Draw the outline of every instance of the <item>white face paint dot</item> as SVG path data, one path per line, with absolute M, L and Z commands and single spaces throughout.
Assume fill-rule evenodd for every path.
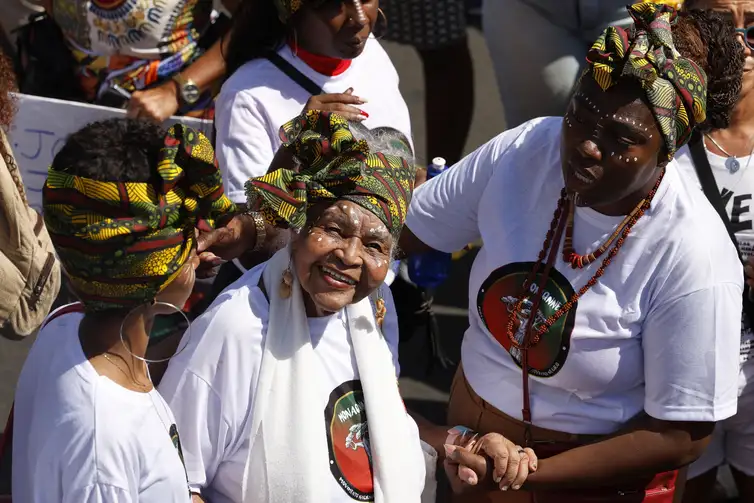
M 652 138 L 654 136 L 650 134 L 649 138 Z
M 620 161 L 622 159 L 622 155 L 620 155 L 619 158 Z
M 627 162 L 629 162 L 629 158 L 627 156 L 626 161 Z
M 319 242 L 321 242 L 322 241 L 322 237 L 320 237 L 316 240 Z
M 615 152 L 611 152 L 611 156 L 614 156 L 615 154 Z
M 342 205 L 341 208 L 342 210 L 347 211 L 348 209 L 349 208 L 345 205 Z
M 634 162 L 637 162 L 638 160 L 638 158 L 636 157 L 633 158 Z

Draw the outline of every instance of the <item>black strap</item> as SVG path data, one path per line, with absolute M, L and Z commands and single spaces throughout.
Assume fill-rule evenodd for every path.
M 305 90 L 312 95 L 318 95 L 323 93 L 323 89 L 314 82 L 276 52 L 271 50 L 265 54 L 265 58 L 269 61 Z M 216 128 L 213 120 L 212 145 L 216 146 Z
M 693 164 L 705 195 L 724 223 L 730 238 L 737 250 L 740 260 L 745 264 L 744 257 L 741 252 L 738 241 L 725 208 L 725 202 L 723 201 L 721 193 L 717 184 L 704 146 L 703 135 L 695 130 L 689 143 L 689 148 Z M 754 320 L 754 303 L 750 298 L 748 285 L 744 285 L 744 296 L 743 304 L 744 310 L 750 320 Z
M 322 88 L 315 83 L 276 52 L 272 51 L 268 51 L 265 56 L 269 61 L 305 90 L 312 95 L 318 95 L 323 93 Z

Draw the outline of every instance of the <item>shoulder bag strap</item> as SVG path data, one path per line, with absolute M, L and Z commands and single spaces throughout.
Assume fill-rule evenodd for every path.
M 313 96 L 323 94 L 323 89 L 314 82 L 276 52 L 271 50 L 265 54 L 265 58 L 269 61 L 292 80 Z M 216 147 L 216 128 L 213 120 L 212 144 Z
M 318 95 L 323 93 L 322 88 L 315 83 L 276 52 L 274 51 L 268 51 L 265 56 L 269 61 L 305 90 L 312 95 Z
M 705 196 L 716 211 L 724 223 L 729 236 L 737 251 L 740 260 L 745 264 L 744 258 L 742 254 L 728 215 L 725 209 L 725 204 L 716 181 L 704 147 L 703 136 L 695 130 L 689 143 L 689 148 L 694 167 L 701 184 Z M 750 298 L 749 289 L 748 285 L 744 284 L 743 307 L 750 320 L 754 321 L 754 303 Z

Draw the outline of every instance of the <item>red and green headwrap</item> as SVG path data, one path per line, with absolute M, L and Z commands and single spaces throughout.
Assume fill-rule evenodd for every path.
M 90 311 L 132 307 L 151 301 L 180 271 L 195 244 L 195 227 L 208 231 L 214 224 L 214 219 L 236 208 L 224 193 L 221 175 L 217 168 L 213 149 L 208 139 L 201 133 L 181 125 L 175 125 L 168 131 L 156 170 L 160 182 L 136 182 L 98 181 L 73 175 L 50 168 L 43 192 L 45 223 L 62 264 L 76 292 Z
M 628 7 L 628 11 L 634 21 L 634 27 L 628 31 L 614 26 L 608 27 L 594 44 L 587 55 L 590 73 L 604 91 L 625 77 L 637 79 L 642 84 L 656 120 L 663 135 L 668 152 L 668 158 L 672 158 L 678 149 L 688 142 L 694 127 L 706 119 L 707 78 L 704 71 L 692 60 L 682 57 L 674 46 L 671 28 L 676 23 L 678 14 L 676 10 L 668 5 L 651 3 L 638 3 Z
M 306 211 L 311 204 L 321 201 L 349 200 L 376 214 L 396 239 L 402 228 L 415 183 L 415 167 L 405 158 L 372 151 L 366 141 L 355 139 L 345 118 L 329 112 L 308 111 L 283 126 L 280 132 L 284 145 L 302 164 L 301 169 L 280 169 L 249 181 L 246 186 L 250 207 L 258 207 L 269 223 L 300 229 L 306 224 Z

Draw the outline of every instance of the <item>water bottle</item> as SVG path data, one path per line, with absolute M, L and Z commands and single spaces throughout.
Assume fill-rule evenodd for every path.
M 411 280 L 420 287 L 433 290 L 440 286 L 447 278 L 449 274 L 452 259 L 452 255 L 447 253 L 434 250 L 426 253 L 414 255 L 408 258 L 408 273 Z M 447 168 L 445 159 L 437 157 L 432 160 L 431 164 L 427 169 L 427 178 L 428 180 L 443 173 Z

